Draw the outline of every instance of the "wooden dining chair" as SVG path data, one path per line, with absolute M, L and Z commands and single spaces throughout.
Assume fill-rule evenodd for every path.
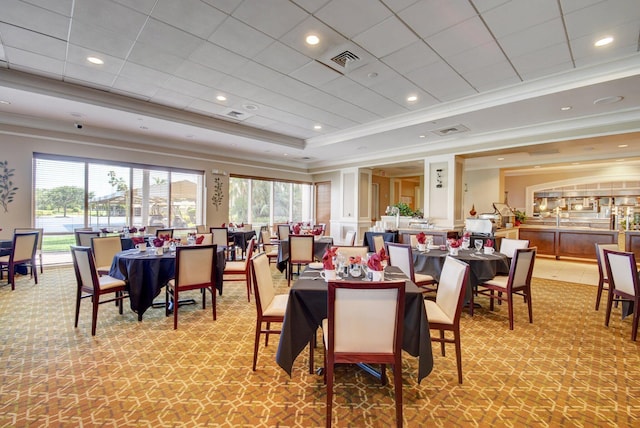
M 250 278 L 250 260 L 253 255 L 255 244 L 255 239 L 251 239 L 247 251 L 247 255 L 244 259 L 235 261 L 226 261 L 223 273 L 223 278 L 225 282 L 233 282 L 244 281 L 246 285 L 248 302 L 250 302 L 250 295 L 251 289 Z
M 277 231 L 278 239 L 284 241 L 284 240 L 288 240 L 290 233 L 290 225 L 288 224 L 278 224 L 277 227 Z
M 179 293 L 187 291 L 199 289 L 204 291 L 209 290 L 212 296 L 212 312 L 213 320 L 216 320 L 215 264 L 217 245 L 195 245 L 177 247 L 176 251 L 175 270 L 175 277 L 167 282 L 165 289 L 165 315 L 168 316 L 173 312 L 174 324 L 174 329 L 177 329 L 178 323 Z M 202 308 L 206 310 L 206 292 L 202 292 Z
M 386 383 L 385 365 L 391 364 L 393 372 L 396 410 L 396 425 L 401 428 L 403 424 L 402 397 L 402 351 L 405 292 L 405 281 L 366 282 L 362 281 L 329 281 L 328 286 L 328 316 L 322 322 L 325 356 L 324 370 L 327 387 L 326 426 L 330 427 L 332 423 L 332 411 L 334 372 L 334 365 L 342 363 L 360 363 L 381 364 L 382 381 Z
M 509 327 L 512 331 L 514 325 L 513 306 L 513 296 L 514 294 L 523 296 L 527 304 L 528 308 L 529 322 L 532 323 L 531 279 L 533 270 L 536 253 L 536 247 L 522 249 L 517 249 L 512 260 L 508 276 L 497 276 L 490 280 L 478 284 L 477 294 L 489 297 L 490 301 L 490 310 L 494 311 L 494 300 L 502 301 L 506 301 L 508 306 Z M 474 293 L 471 293 L 471 300 L 470 304 L 473 308 L 474 300 Z M 471 315 L 473 315 L 473 310 L 471 309 Z
M 262 251 L 268 256 L 269 263 L 273 263 L 277 260 L 278 254 L 278 244 L 271 241 L 271 237 L 269 231 L 266 229 L 261 230 L 260 234 Z
M 42 248 L 44 228 L 24 228 L 18 227 L 14 229 L 14 233 L 20 233 L 37 231 L 39 233 L 37 246 L 36 249 L 36 257 L 38 258 L 40 267 L 40 273 L 43 273 L 43 257 Z
M 225 248 L 225 257 L 227 260 L 231 260 L 233 255 L 235 255 L 235 244 L 234 239 L 230 238 L 229 231 L 227 227 L 210 227 L 210 231 L 213 235 L 213 243 L 220 247 Z
M 97 231 L 83 230 L 74 231 L 76 246 L 82 246 L 91 247 L 91 239 L 95 237 L 99 237 L 101 232 Z
M 640 317 L 640 281 L 638 278 L 637 266 L 634 253 L 617 251 L 605 249 L 603 252 L 609 283 L 609 288 L 606 313 L 605 318 L 605 327 L 609 325 L 613 302 L 619 303 L 620 302 L 633 304 L 634 310 L 631 331 L 631 340 L 636 342 L 638 328 Z
M 91 246 L 95 260 L 96 269 L 99 275 L 107 275 L 109 272 L 115 255 L 122 250 L 122 241 L 120 237 L 113 235 L 115 236 L 97 237 L 93 237 L 91 240 Z
M 155 234 L 157 238 L 165 240 L 169 240 L 173 238 L 174 230 L 173 228 L 160 228 L 162 229 L 157 229 Z
M 126 281 L 120 280 L 107 275 L 99 276 L 96 267 L 93 252 L 90 247 L 82 246 L 71 246 L 71 250 L 75 274 L 77 282 L 75 321 L 74 325 L 77 329 L 79 320 L 80 303 L 82 299 L 90 298 L 92 302 L 92 321 L 91 334 L 95 337 L 96 331 L 98 311 L 99 305 L 115 301 L 118 307 L 120 314 L 123 314 L 123 300 L 129 297 L 126 293 Z M 111 295 L 115 296 L 102 301 L 102 296 Z
M 385 245 L 389 265 L 399 267 L 403 272 L 409 278 L 418 286 L 424 290 L 424 292 L 437 292 L 438 288 L 438 284 L 434 277 L 428 274 L 416 273 L 415 274 L 412 250 L 411 246 L 408 244 L 403 244 L 386 242 Z
M 510 259 L 514 259 L 513 258 L 517 249 L 529 248 L 529 240 L 516 239 L 508 238 L 502 238 L 500 245 L 500 249 L 499 252 L 505 255 Z
M 276 294 L 271 273 L 270 264 L 268 257 L 266 253 L 259 253 L 250 259 L 253 282 L 253 286 L 257 313 L 256 320 L 256 326 L 254 343 L 253 366 L 255 372 L 257 363 L 260 338 L 261 333 L 265 335 L 265 347 L 268 346 L 269 335 L 274 334 L 280 334 L 281 330 L 271 329 L 271 323 L 283 323 L 288 300 L 288 294 Z
M 0 278 L 2 278 L 2 273 L 7 270 L 8 281 L 11 285 L 11 289 L 15 291 L 15 279 L 16 267 L 19 265 L 26 265 L 31 274 L 37 285 L 38 281 L 38 275 L 35 257 L 39 233 L 35 231 L 30 232 L 14 233 L 10 254 L 0 257 Z
M 374 249 L 375 253 L 379 253 L 382 248 L 384 248 L 385 244 L 384 237 L 381 235 L 373 235 Z
M 599 310 L 599 306 L 601 299 L 602 294 L 604 290 L 609 290 L 609 283 L 608 276 L 605 264 L 604 252 L 605 248 L 607 250 L 615 251 L 619 250 L 618 244 L 602 244 L 596 243 L 595 245 L 598 270 L 599 277 L 598 282 L 596 299 L 595 308 L 596 311 Z
M 288 272 L 287 278 L 288 282 L 288 286 L 290 286 L 291 280 L 293 273 L 293 266 L 297 265 L 299 270 L 301 265 L 305 265 L 314 261 L 314 235 L 289 235 L 289 249 Z
M 445 343 L 453 343 L 455 347 L 458 376 L 458 381 L 461 385 L 463 381 L 462 370 L 462 359 L 460 335 L 460 320 L 464 301 L 465 291 L 469 273 L 469 265 L 463 261 L 447 256 L 441 274 L 435 301 L 425 299 L 424 302 L 430 329 L 439 330 L 439 337 L 431 336 L 431 342 L 440 342 L 442 356 L 445 356 Z M 446 338 L 446 331 L 450 331 L 454 334 L 452 339 Z

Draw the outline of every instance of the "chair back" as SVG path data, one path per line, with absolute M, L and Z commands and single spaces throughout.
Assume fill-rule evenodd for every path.
M 91 247 L 85 246 L 71 246 L 71 250 L 75 273 L 78 284 L 80 288 L 93 293 L 97 296 L 99 293 L 99 281 L 95 263 L 94 255 Z
M 465 291 L 469 273 L 469 265 L 463 261 L 447 256 L 440 276 L 436 298 L 436 303 L 450 320 L 455 323 L 459 320 L 464 302 Z
M 164 228 L 162 227 L 164 226 L 151 225 L 147 225 L 145 228 L 145 233 L 148 235 L 156 235 L 157 230 Z
M 640 288 L 635 257 L 634 253 L 608 250 L 604 250 L 605 264 L 608 274 L 610 288 L 616 292 L 624 293 L 628 298 L 632 298 L 636 296 L 640 295 Z M 636 308 L 635 310 L 640 310 Z
M 122 241 L 120 237 L 113 235 L 115 236 L 99 237 L 93 237 L 91 240 L 91 246 L 95 260 L 95 265 L 99 267 L 111 265 L 114 257 L 118 252 L 122 251 Z
M 210 227 L 210 231 L 213 235 L 213 244 L 224 247 L 227 247 L 229 244 L 229 230 L 225 227 Z
M 200 234 L 207 233 L 207 229 L 206 225 L 196 225 L 196 232 Z
M 324 235 L 325 233 L 325 225 L 323 224 L 316 224 L 318 225 L 313 225 L 313 227 L 312 229 L 314 233 L 318 233 L 320 230 L 319 235 Z
M 15 228 L 14 230 L 14 234 L 17 233 L 34 232 L 38 232 L 39 234 L 37 244 L 37 250 L 41 250 L 42 248 L 43 234 L 43 228 Z
M 215 261 L 217 248 L 216 245 L 198 245 L 196 246 L 185 246 L 177 247 L 176 252 L 176 258 L 175 279 L 176 287 L 181 287 L 211 284 L 215 282 Z
M 366 256 L 370 249 L 366 246 L 336 246 L 336 254 L 341 254 L 348 258 L 351 257 L 359 256 L 363 258 Z
M 374 235 L 373 238 L 374 245 L 374 249 L 376 253 L 379 253 L 382 248 L 384 248 L 385 244 L 384 237 L 381 235 Z
M 409 235 L 410 239 L 410 245 L 412 248 L 416 248 L 417 247 L 419 243 L 417 239 L 417 235 L 413 234 L 411 234 Z
M 405 281 L 370 282 L 356 281 L 330 281 L 328 285 L 328 351 L 338 354 L 352 353 L 363 354 L 393 354 L 401 352 L 405 294 Z
M 162 229 L 157 229 L 156 232 L 156 237 L 163 240 L 172 239 L 173 237 L 174 229 L 170 228 L 164 228 Z
M 263 308 L 268 308 L 274 297 L 276 295 L 270 268 L 268 256 L 264 253 L 259 253 L 250 259 L 256 305 L 258 314 L 263 315 Z
M 524 240 L 507 238 L 503 238 L 501 241 L 500 248 L 499 252 L 506 255 L 508 258 L 513 259 L 516 249 L 520 249 L 529 247 L 529 240 Z
M 277 230 L 279 239 L 282 240 L 286 240 L 289 238 L 290 232 L 290 225 L 288 224 L 279 224 Z
M 355 231 L 348 231 L 345 236 L 344 243 L 345 246 L 353 246 L 355 245 L 356 233 Z
M 309 263 L 314 261 L 314 235 L 289 235 L 289 241 L 290 263 L 294 264 L 297 263 Z
M 33 260 L 37 247 L 39 232 L 35 231 L 31 232 L 14 233 L 13 237 L 12 250 L 9 258 L 15 263 L 22 261 L 26 261 Z
M 76 245 L 80 246 L 84 246 L 91 247 L 91 239 L 94 237 L 100 237 L 100 232 L 98 231 L 74 230 Z
M 603 244 L 595 243 L 597 263 L 599 275 L 602 280 L 608 282 L 608 275 L 607 270 L 605 266 L 605 261 L 604 252 L 605 250 L 616 251 L 620 250 L 617 244 Z
M 213 234 L 211 233 L 196 233 L 196 244 L 199 245 L 213 245 L 214 243 L 213 238 Z M 198 241 L 200 238 L 202 242 L 198 243 Z
M 516 250 L 511 264 L 508 281 L 508 288 L 514 289 L 515 288 L 519 288 L 530 284 L 533 270 L 536 252 L 536 247 L 531 248 L 517 249 Z
M 387 242 L 385 246 L 387 255 L 390 259 L 388 261 L 389 265 L 399 267 L 405 275 L 413 281 L 415 280 L 414 270 L 412 250 L 410 245 L 406 244 L 391 243 Z

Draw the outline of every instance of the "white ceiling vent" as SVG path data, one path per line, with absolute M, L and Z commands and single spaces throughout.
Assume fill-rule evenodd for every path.
M 241 119 L 243 118 L 245 114 L 242 112 L 232 110 L 227 113 L 227 116 L 229 116 L 236 119 Z
M 344 68 L 346 68 L 348 64 L 352 62 L 357 61 L 360 59 L 357 55 L 347 50 L 331 58 L 331 62 L 332 61 Z
M 468 131 L 469 129 L 463 125 L 453 125 L 455 126 L 451 126 L 437 130 L 431 131 L 434 133 L 441 136 L 450 136 L 450 135 Z

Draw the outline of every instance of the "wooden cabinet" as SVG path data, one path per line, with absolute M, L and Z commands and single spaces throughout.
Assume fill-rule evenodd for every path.
M 539 255 L 549 255 L 558 258 L 563 257 L 596 259 L 595 248 L 595 243 L 607 244 L 618 243 L 618 232 L 613 230 L 583 229 L 559 228 L 521 228 L 519 233 L 520 239 L 528 239 L 530 242 L 530 246 L 537 246 Z

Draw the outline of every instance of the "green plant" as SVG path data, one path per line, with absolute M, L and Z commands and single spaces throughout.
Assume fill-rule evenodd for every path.
M 403 202 L 399 202 L 393 205 L 399 209 L 399 215 L 402 216 L 413 216 L 414 214 L 413 210 L 405 203 Z
M 523 211 L 515 210 L 514 209 L 514 213 L 516 220 L 522 223 L 523 222 L 526 220 L 526 215 Z

